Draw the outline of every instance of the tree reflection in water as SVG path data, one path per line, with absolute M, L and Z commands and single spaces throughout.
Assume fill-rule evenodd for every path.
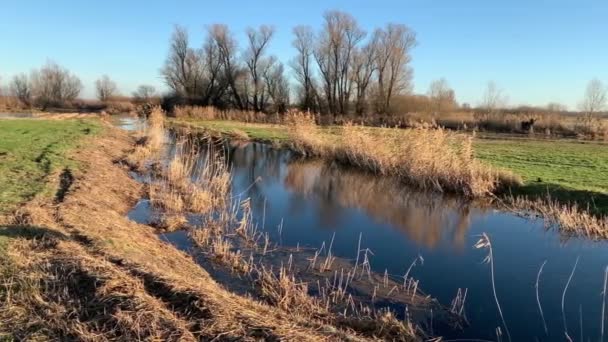
M 388 224 L 406 234 L 409 239 L 429 248 L 433 248 L 442 240 L 449 242 L 456 248 L 465 248 L 465 237 L 470 224 L 471 211 L 483 207 L 477 202 L 474 209 L 469 201 L 456 197 L 441 194 L 420 192 L 409 189 L 390 177 L 367 174 L 332 163 L 318 160 L 298 160 L 290 151 L 273 148 L 265 144 L 232 142 L 225 145 L 234 170 L 242 170 L 243 182 L 250 185 L 246 195 L 253 199 L 254 211 L 259 212 L 270 209 L 263 206 L 267 203 L 262 200 L 254 200 L 263 198 L 263 188 L 270 182 L 280 182 L 287 190 L 303 195 L 291 197 L 288 204 L 290 212 L 297 212 L 305 209 L 306 202 L 314 202 L 323 226 L 330 227 L 348 210 L 353 208 L 362 211 L 379 223 Z

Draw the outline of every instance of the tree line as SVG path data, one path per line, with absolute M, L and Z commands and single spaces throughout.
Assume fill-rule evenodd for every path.
M 195 104 L 267 112 L 283 112 L 291 102 L 305 110 L 328 114 L 343 114 L 390 113 L 393 98 L 411 90 L 412 70 L 410 66 L 411 50 L 416 44 L 416 34 L 406 25 L 390 23 L 369 33 L 364 31 L 352 15 L 339 11 L 329 11 L 325 13 L 322 29 L 315 31 L 309 26 L 296 26 L 293 30 L 293 46 L 298 54 L 288 63 L 297 85 L 294 89 L 290 88 L 285 65 L 267 51 L 275 32 L 273 27 L 264 25 L 246 30 L 246 45 L 240 49 L 232 31 L 224 24 L 213 24 L 207 28 L 204 42 L 200 48 L 191 47 L 187 30 L 177 25 L 172 36 L 169 53 L 161 72 L 164 81 L 180 101 Z M 290 102 L 290 95 L 295 95 L 294 99 Z
M 30 107 L 34 106 L 39 107 L 43 110 L 50 108 L 62 108 L 68 106 L 78 98 L 83 88 L 83 84 L 80 79 L 66 68 L 52 61 L 49 61 L 39 69 L 33 69 L 29 75 L 22 73 L 16 75 L 10 80 L 7 93 L 17 99 L 23 106 Z M 95 81 L 95 89 L 96 97 L 103 103 L 111 101 L 120 96 L 116 83 L 107 75 L 103 75 Z M 148 102 L 153 98 L 158 96 L 156 90 L 153 86 L 145 85 L 140 85 L 131 95 L 131 99 L 136 102 Z

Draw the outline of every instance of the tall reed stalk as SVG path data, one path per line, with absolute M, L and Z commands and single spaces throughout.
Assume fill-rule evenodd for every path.
M 606 296 L 606 292 L 608 280 L 608 265 L 605 269 L 604 280 L 604 284 L 602 294 L 602 305 L 601 326 L 601 336 L 600 340 L 603 341 L 604 332 L 605 320 L 605 312 Z
M 539 291 L 539 284 L 540 276 L 545 265 L 547 261 L 545 260 L 540 267 L 539 271 L 537 275 L 535 286 L 536 292 L 536 298 L 540 314 L 545 332 L 548 336 L 548 330 L 545 319 L 540 300 Z
M 493 293 L 497 308 L 507 335 L 509 341 L 511 341 L 511 336 L 504 317 L 498 298 L 495 285 L 494 266 L 493 251 L 491 241 L 488 235 L 484 232 L 481 236 L 479 240 L 474 246 L 477 249 L 488 249 L 488 255 L 484 259 L 484 263 L 490 263 L 491 281 Z
M 567 323 L 565 311 L 565 299 L 567 290 L 575 272 L 579 260 L 579 256 L 577 258 L 574 265 L 570 275 L 566 284 L 564 290 L 562 294 L 561 305 L 562 315 L 565 332 L 566 337 L 568 340 L 572 340 L 571 339 L 568 333 Z

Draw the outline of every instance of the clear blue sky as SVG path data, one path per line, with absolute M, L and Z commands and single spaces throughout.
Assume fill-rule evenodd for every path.
M 588 80 L 596 76 L 608 84 L 608 1 L 518 0 L 499 1 L 483 0 L 385 0 L 219 1 L 145 1 L 141 0 L 67 1 L 0 0 L 0 75 L 4 84 L 14 74 L 42 65 L 49 58 L 79 74 L 85 85 L 84 97 L 93 96 L 93 82 L 100 74 L 107 73 L 117 82 L 124 93 L 129 93 L 140 83 L 152 84 L 163 90 L 159 72 L 168 50 L 168 41 L 175 23 L 189 28 L 193 44 L 200 46 L 205 26 L 214 23 L 227 23 L 242 41 L 246 27 L 272 23 L 277 31 L 270 50 L 285 62 L 293 56 L 291 28 L 298 24 L 307 24 L 317 28 L 321 25 L 323 11 L 331 9 L 343 10 L 353 14 L 368 32 L 388 22 L 405 23 L 417 32 L 419 44 L 413 51 L 414 84 L 416 92 L 424 93 L 433 79 L 445 77 L 454 89 L 460 102 L 478 103 L 487 81 L 492 79 L 508 94 L 510 105 L 523 104 L 543 105 L 550 101 L 558 101 L 572 108 L 579 102 Z

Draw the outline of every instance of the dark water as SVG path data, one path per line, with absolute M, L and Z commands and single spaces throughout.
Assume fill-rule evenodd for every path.
M 335 232 L 333 251 L 339 257 L 355 259 L 359 235 L 362 234 L 362 248 L 372 249 L 371 266 L 376 272 L 403 275 L 414 259 L 420 255 L 425 261 L 412 268 L 410 275 L 419 280 L 421 289 L 448 306 L 459 288 L 468 289 L 465 310 L 470 326 L 462 330 L 433 331 L 447 338 L 471 338 L 496 340 L 496 328 L 500 326 L 503 333 L 502 341 L 508 340 L 497 309 L 492 290 L 489 265 L 482 262 L 488 251 L 472 248 L 481 233 L 487 233 L 492 240 L 497 294 L 513 341 L 566 341 L 561 305 L 563 291 L 576 259 L 581 258 L 565 296 L 565 321 L 569 335 L 574 340 L 600 340 L 600 332 L 604 270 L 608 262 L 608 247 L 607 243 L 564 237 L 554 231 L 545 229 L 541 220 L 531 221 L 478 204 L 465 203 L 459 199 L 410 191 L 389 178 L 375 177 L 320 161 L 299 161 L 290 152 L 255 143 L 230 145 L 229 154 L 233 174 L 232 191 L 234 196 L 243 198 L 250 197 L 255 217 L 274 240 L 288 246 L 304 246 L 319 247 L 325 240 L 327 244 Z M 546 260 L 546 264 L 541 275 L 539 291 L 549 335 L 544 330 L 536 299 L 535 282 L 540 266 Z M 185 250 L 190 246 L 184 233 L 178 232 L 161 236 Z M 145 222 L 148 203 L 143 202 L 130 214 L 133 219 Z M 277 228 L 281 223 L 283 228 L 280 235 Z

